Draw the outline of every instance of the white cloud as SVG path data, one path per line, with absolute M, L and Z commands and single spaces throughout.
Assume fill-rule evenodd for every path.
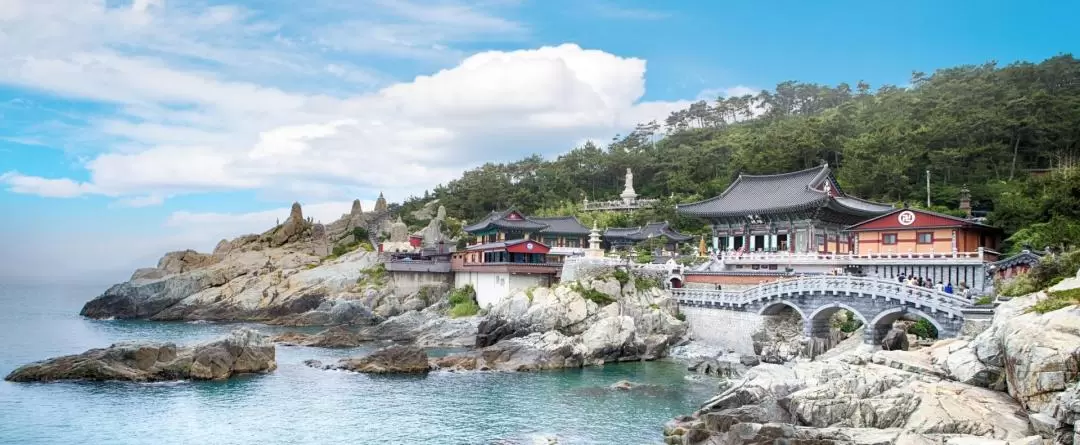
M 726 98 L 733 97 L 740 97 L 746 95 L 750 95 L 755 96 L 762 91 L 762 89 L 743 85 L 737 85 L 733 87 L 723 88 L 714 88 L 706 89 L 700 92 L 697 97 L 698 100 L 704 100 L 713 101 L 720 97 Z
M 371 93 L 342 98 L 289 92 L 250 83 L 225 81 L 209 73 L 172 69 L 153 61 L 107 53 L 79 56 L 72 60 L 36 61 L 22 81 L 38 87 L 125 105 L 124 114 L 99 121 L 95 130 L 123 138 L 128 143 L 123 150 L 101 154 L 84 164 L 90 175 L 89 182 L 16 176 L 1 180 L 16 192 L 71 196 L 98 194 L 123 198 L 153 196 L 125 202 L 129 205 L 158 203 L 164 196 L 223 190 L 237 190 L 298 189 L 358 191 L 394 190 L 397 199 L 455 178 L 463 168 L 492 159 L 512 159 L 531 152 L 554 154 L 567 150 L 584 135 L 613 134 L 640 122 L 663 117 L 687 102 L 640 102 L 644 89 L 645 61 L 569 45 L 531 50 L 482 52 L 463 60 L 458 66 Z M 344 199 L 352 196 L 319 193 L 300 197 Z M 15 184 L 14 179 L 43 185 L 37 188 Z M 64 82 L 77 70 L 83 73 L 75 82 Z
M 80 183 L 66 178 L 52 179 L 23 175 L 14 171 L 0 174 L 0 183 L 6 184 L 13 193 L 31 194 L 45 197 L 60 198 L 70 198 L 98 192 L 93 184 Z

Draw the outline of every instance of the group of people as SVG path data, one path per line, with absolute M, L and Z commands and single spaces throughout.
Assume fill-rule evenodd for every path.
M 970 293 L 970 289 L 962 281 L 959 285 L 958 289 L 953 287 L 952 283 L 947 283 L 942 280 L 936 282 L 932 279 L 925 279 L 921 277 L 911 276 L 906 276 L 902 274 L 898 276 L 899 282 L 912 286 L 936 289 L 936 290 L 950 294 L 958 294 L 965 297 L 969 297 Z

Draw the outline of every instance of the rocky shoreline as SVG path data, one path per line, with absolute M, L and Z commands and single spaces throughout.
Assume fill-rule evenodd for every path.
M 664 426 L 666 444 L 828 443 L 875 444 L 1080 444 L 1080 308 L 1073 306 L 1039 315 L 1030 308 L 1047 294 L 1042 292 L 1003 303 L 997 310 L 991 326 L 973 338 L 942 340 L 929 347 L 916 350 L 875 351 L 852 338 L 813 361 L 800 360 L 786 365 L 764 364 L 754 367 L 691 415 L 678 417 Z M 1060 282 L 1053 290 L 1080 288 L 1080 277 Z

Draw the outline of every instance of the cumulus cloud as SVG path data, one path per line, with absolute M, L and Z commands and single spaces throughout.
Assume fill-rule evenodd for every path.
M 221 80 L 210 74 L 171 69 L 149 61 L 112 54 L 83 55 L 75 60 L 33 61 L 22 79 L 39 87 L 130 106 L 138 118 L 119 116 L 102 123 L 98 129 L 144 146 L 142 150 L 103 153 L 84 163 L 91 180 L 82 183 L 64 178 L 39 178 L 12 174 L 3 181 L 15 192 L 57 196 L 96 194 L 121 197 L 153 195 L 159 199 L 134 201 L 145 204 L 161 201 L 160 197 L 207 191 L 275 188 L 292 181 L 398 191 L 398 199 L 458 176 L 463 168 L 489 160 L 510 159 L 529 153 L 555 154 L 566 150 L 583 135 L 613 133 L 639 122 L 666 116 L 672 110 L 686 106 L 686 102 L 643 102 L 645 61 L 568 44 L 531 50 L 482 52 L 467 58 L 454 67 L 365 94 L 342 98 L 285 92 L 277 88 Z M 64 82 L 76 69 L 84 73 L 77 82 Z

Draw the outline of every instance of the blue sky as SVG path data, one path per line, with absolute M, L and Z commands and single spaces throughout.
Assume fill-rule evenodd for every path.
M 912 71 L 986 62 L 1036 61 L 1078 49 L 1080 29 L 1068 21 L 1080 13 L 1076 2 L 774 2 L 558 0 L 380 0 L 219 2 L 164 0 L 8 0 L 0 3 L 0 207 L 5 217 L 0 219 L 0 277 L 96 277 L 107 281 L 122 278 L 134 267 L 152 265 L 163 251 L 188 247 L 208 249 L 219 239 L 262 230 L 287 214 L 287 205 L 296 199 L 316 219 L 332 221 L 357 197 L 369 205 L 381 190 L 394 201 L 458 176 L 462 170 L 489 160 L 511 160 L 533 152 L 553 157 L 590 138 L 603 141 L 643 120 L 660 119 L 696 98 L 757 91 L 787 80 L 905 85 Z

